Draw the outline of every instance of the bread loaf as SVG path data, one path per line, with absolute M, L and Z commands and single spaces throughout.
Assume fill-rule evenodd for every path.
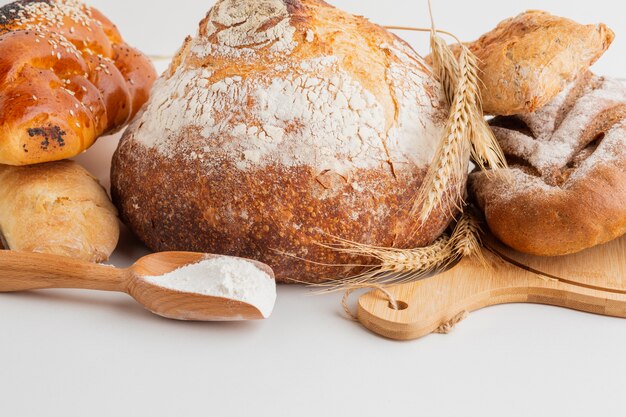
M 20 0 L 0 8 L 0 164 L 25 165 L 59 160 L 75 156 L 91 146 L 98 137 L 121 128 L 133 117 L 145 102 L 157 74 L 148 58 L 125 43 L 114 25 L 97 11 L 76 0 Z
M 116 209 L 110 201 L 105 191 L 87 171 L 75 162 L 62 161 L 23 167 L 0 166 L 0 233 L 3 237 L 6 249 L 61 255 L 92 262 L 101 262 L 107 260 L 116 247 L 119 235 L 119 226 Z
M 447 114 L 440 86 L 421 57 L 402 40 L 366 19 L 345 13 L 319 0 L 219 0 L 201 23 L 197 36 L 188 39 L 162 78 L 158 81 L 146 109 L 127 130 L 113 159 L 112 193 L 126 223 L 153 250 L 190 250 L 254 258 L 272 265 L 278 280 L 315 282 L 344 276 L 350 269 L 328 267 L 321 264 L 350 264 L 356 260 L 318 246 L 332 235 L 364 243 L 385 246 L 419 246 L 431 243 L 447 227 L 454 211 L 450 204 L 440 208 L 422 225 L 408 214 L 440 139 Z M 304 262 L 297 257 L 318 263 Z
M 603 24 L 585 25 L 541 11 L 531 10 L 502 22 L 495 28 L 467 46 L 478 58 L 483 85 L 482 90 L 484 112 L 493 115 L 512 115 L 536 111 L 548 103 L 571 82 L 598 60 L 614 41 L 614 32 Z
M 498 238 L 516 250 L 536 255 L 551 256 L 570 254 L 610 241 L 626 233 L 626 90 L 619 81 L 598 77 L 587 73 L 572 83 L 551 102 L 539 111 L 510 117 L 498 117 L 492 121 L 493 130 L 510 163 L 508 175 L 491 175 L 476 173 L 471 176 L 471 189 L 479 205 L 483 208 L 489 227 Z

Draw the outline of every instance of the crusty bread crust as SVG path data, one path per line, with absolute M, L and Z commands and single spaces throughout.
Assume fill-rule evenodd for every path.
M 123 41 L 115 26 L 99 12 L 76 0 L 20 0 L 0 8 L 0 142 L 0 164 L 25 165 L 60 160 L 75 156 L 91 146 L 99 136 L 119 129 L 126 125 L 146 101 L 151 87 L 156 78 L 156 72 L 149 59 Z
M 483 104 L 485 113 L 493 115 L 512 115 L 536 111 L 548 103 L 570 82 L 584 72 L 602 56 L 614 40 L 614 32 L 604 24 L 590 25 L 582 25 L 568 19 L 554 16 L 542 11 L 529 11 L 503 21 L 493 30 L 485 34 L 476 41 L 467 44 L 470 49 L 478 58 L 481 71 Z
M 55 254 L 92 262 L 102 262 L 107 260 L 117 245 L 119 234 L 117 211 L 96 179 L 77 163 L 70 161 L 61 161 L 24 167 L 0 166 L 0 231 L 11 250 Z
M 626 233 L 626 90 L 619 82 L 584 74 L 543 109 L 535 113 L 495 119 L 492 123 L 494 131 L 510 163 L 508 175 L 489 175 L 485 173 L 473 173 L 470 178 L 470 188 L 479 206 L 483 208 L 489 228 L 504 243 L 521 252 L 543 256 L 554 256 L 570 254 L 616 239 Z
M 159 80 L 143 115 L 127 130 L 114 157 L 112 172 L 112 194 L 125 222 L 153 250 L 189 250 L 250 257 L 272 265 L 280 282 L 316 282 L 343 277 L 353 268 L 323 266 L 364 262 L 321 247 L 316 243 L 330 242 L 330 235 L 379 246 L 420 246 L 430 243 L 442 233 L 451 220 L 455 208 L 450 204 L 435 212 L 423 226 L 408 214 L 439 140 L 447 114 L 440 87 L 421 58 L 407 44 L 379 26 L 336 9 L 319 0 L 221 0 L 201 23 L 198 37 L 188 39 L 163 78 Z

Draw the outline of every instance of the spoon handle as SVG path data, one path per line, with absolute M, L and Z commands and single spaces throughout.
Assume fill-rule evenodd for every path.
M 75 260 L 71 258 L 54 255 L 9 251 L 0 251 L 0 292 L 14 292 L 40 289 L 63 288 L 89 289 L 107 291 L 125 291 L 129 274 L 127 270 Z

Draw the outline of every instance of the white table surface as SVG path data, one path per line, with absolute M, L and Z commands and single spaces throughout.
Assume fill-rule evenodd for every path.
M 474 313 L 448 336 L 434 335 L 413 342 L 394 342 L 375 336 L 342 316 L 339 295 L 315 297 L 305 287 L 281 287 L 275 313 L 269 321 L 250 323 L 181 323 L 158 318 L 141 309 L 126 295 L 80 291 L 53 291 L 0 295 L 0 417 L 43 416 L 351 416 L 433 416 L 624 415 L 626 380 L 626 321 L 545 306 L 513 305 L 494 307 Z M 604 21 L 612 25 L 620 37 L 595 71 L 616 76 L 625 75 L 626 40 L 622 6 L 613 1 L 526 1 L 522 7 L 513 2 L 477 0 L 471 1 L 435 1 L 439 27 L 452 30 L 468 40 L 488 29 L 503 18 L 528 8 L 542 8 L 583 21 Z M 213 1 L 96 0 L 92 2 L 116 22 L 127 39 L 150 54 L 168 54 L 176 49 Z M 342 0 L 335 4 L 383 23 L 427 25 L 425 3 L 412 0 Z M 119 137 L 102 138 L 95 147 L 78 159 L 107 185 L 110 156 Z M 148 251 L 126 233 L 112 262 L 123 267 Z M 418 36 L 408 36 L 423 52 L 425 41 Z

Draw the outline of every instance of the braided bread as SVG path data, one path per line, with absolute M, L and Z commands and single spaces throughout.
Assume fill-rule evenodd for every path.
M 92 145 L 99 136 L 122 128 L 148 99 L 149 91 L 156 78 L 155 70 L 147 57 L 125 44 L 115 26 L 99 12 L 76 0 L 22 0 L 0 7 L 0 164 L 24 165 L 59 160 L 75 156 Z
M 498 238 L 516 250 L 536 255 L 551 256 L 569 254 L 615 239 L 626 233 L 626 89 L 617 81 L 600 77 L 587 73 L 571 84 L 550 103 L 537 112 L 522 114 L 512 117 L 498 117 L 491 122 L 493 130 L 510 163 L 509 176 L 476 173 L 471 176 L 470 187 L 478 203 L 484 210 L 489 227 Z

